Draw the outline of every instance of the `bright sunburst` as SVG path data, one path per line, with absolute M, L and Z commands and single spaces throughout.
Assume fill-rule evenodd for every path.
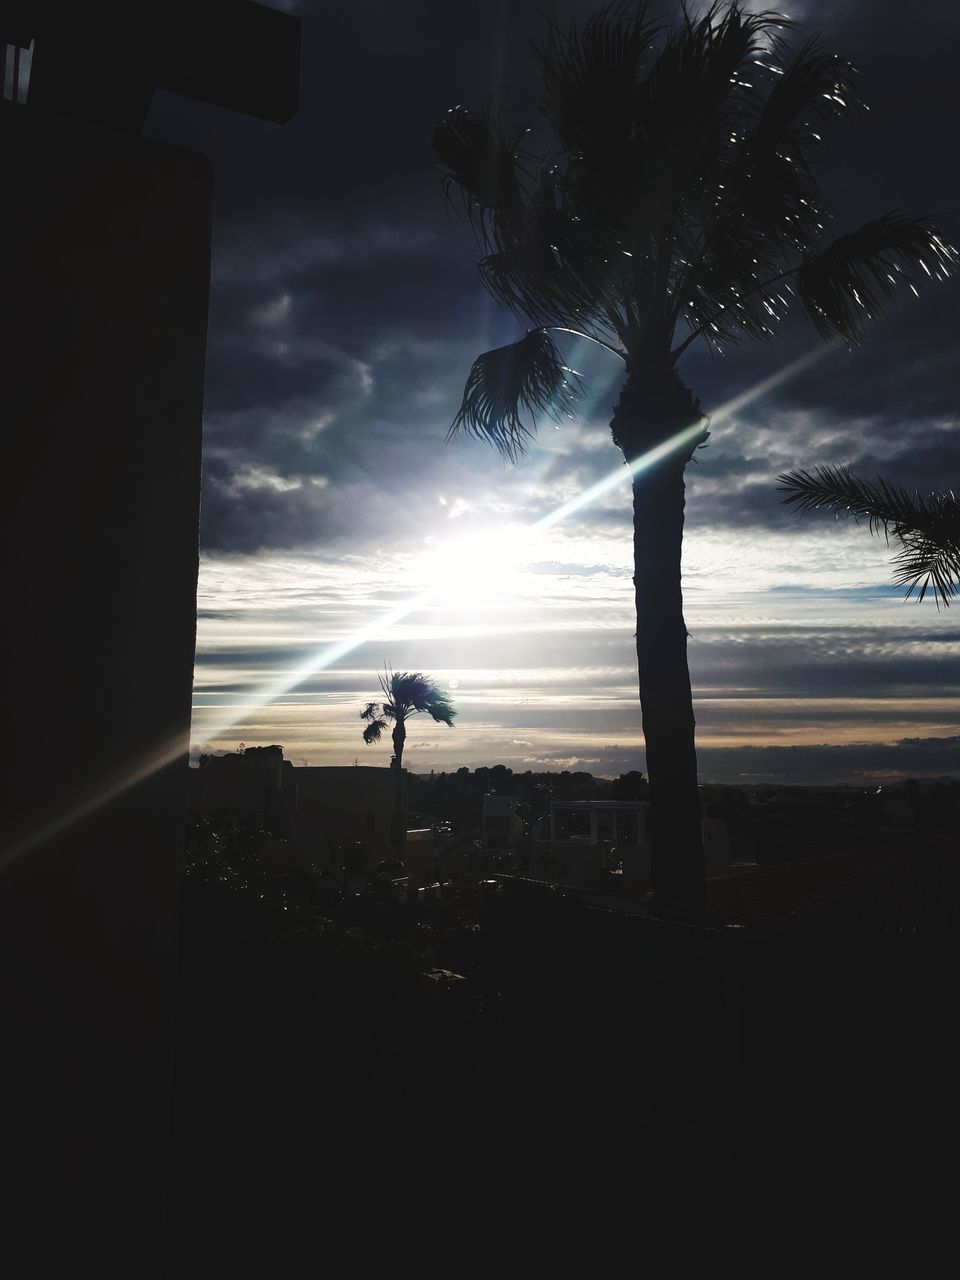
M 525 542 L 530 536 L 515 528 L 497 528 L 481 534 L 460 535 L 452 538 L 430 537 L 425 551 L 418 557 L 414 567 L 414 577 L 430 590 L 439 606 L 448 603 L 463 607 L 488 607 L 492 601 L 510 592 L 516 585 L 518 577 L 518 564 L 525 551 Z

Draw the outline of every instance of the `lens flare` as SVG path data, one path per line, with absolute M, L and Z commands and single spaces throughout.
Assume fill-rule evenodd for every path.
M 392 628 L 429 603 L 436 602 L 456 579 L 469 589 L 472 570 L 487 573 L 492 562 L 495 575 L 503 572 L 489 552 L 482 556 L 480 539 L 460 549 L 467 559 L 457 561 L 456 546 L 445 558 L 447 568 L 440 573 L 440 580 L 366 626 L 336 642 L 317 649 L 309 658 L 257 690 L 239 711 L 226 712 L 206 727 L 203 738 L 210 741 L 238 726 L 245 717 L 287 693 L 313 675 L 323 671 L 364 644 L 385 638 Z M 106 779 L 98 791 L 0 855 L 0 867 L 70 827 L 186 753 L 186 746 L 180 739 L 162 745 L 121 778 Z M 702 422 L 685 428 L 628 464 L 622 465 L 572 499 L 527 527 L 508 532 L 509 545 L 516 547 L 524 535 L 531 536 L 547 530 L 670 455 L 687 447 L 702 432 Z M 792 378 L 825 355 L 830 348 L 821 345 L 722 405 L 709 418 L 714 426 Z

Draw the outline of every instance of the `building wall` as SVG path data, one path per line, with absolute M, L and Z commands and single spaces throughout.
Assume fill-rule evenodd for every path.
M 286 828 L 291 792 L 292 763 L 283 760 L 281 747 L 277 747 L 275 753 L 263 749 L 243 755 L 235 754 L 203 759 L 199 768 L 190 771 L 190 806 L 192 810 L 214 820 L 224 817 L 245 817 L 261 823 L 282 835 Z
M 105 1276 L 123 1259 L 126 1275 L 158 1276 L 170 1098 L 177 896 L 182 864 L 187 753 L 195 637 L 202 396 L 209 285 L 210 183 L 206 159 L 173 146 L 114 136 L 11 103 L 0 103 L 0 139 L 5 195 L 0 207 L 4 302 L 0 310 L 0 402 L 11 467 L 0 508 L 5 556 L 3 652 L 6 759 L 0 873 L 0 1060 L 4 1074 L 3 1201 L 10 1221 L 30 1237 L 33 1274 L 61 1275 L 58 1248 L 97 1258 Z
M 391 826 L 395 805 L 395 776 L 391 768 L 350 766 L 346 767 L 296 767 L 291 770 L 291 795 L 288 832 L 291 858 L 299 864 L 315 863 L 322 867 L 338 866 L 337 845 L 342 842 L 362 841 L 368 866 L 393 857 Z

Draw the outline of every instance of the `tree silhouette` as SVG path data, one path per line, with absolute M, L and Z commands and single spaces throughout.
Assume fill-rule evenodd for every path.
M 791 50 L 783 36 L 787 20 L 717 2 L 697 20 L 683 10 L 671 27 L 648 19 L 645 6 L 608 5 L 581 25 L 550 22 L 536 53 L 542 80 L 541 111 L 556 144 L 541 157 L 526 149 L 528 130 L 507 125 L 499 109 L 453 107 L 434 130 L 434 152 L 448 202 L 459 194 L 481 247 L 480 277 L 491 294 L 530 327 L 517 343 L 482 354 L 473 364 L 451 432 L 465 431 L 487 440 L 514 461 L 535 432 L 537 415 L 570 416 L 582 385 L 564 363 L 552 335 L 568 332 L 601 344 L 623 362 L 625 377 L 611 423 L 612 439 L 633 471 L 634 554 L 640 696 L 654 827 L 653 890 L 660 910 L 686 915 L 702 912 L 704 881 L 693 713 L 680 588 L 685 466 L 709 433 L 698 402 L 677 373 L 677 360 L 698 337 L 718 351 L 743 338 L 767 341 L 794 296 L 822 336 L 859 343 L 865 324 L 898 289 L 953 270 L 957 255 L 931 225 L 893 212 L 823 246 L 824 200 L 815 170 L 825 128 L 856 101 L 853 64 L 811 39 Z
M 790 494 L 783 501 L 801 511 L 825 508 L 841 515 L 851 515 L 856 521 L 867 520 L 872 533 L 895 538 L 901 546 L 893 561 L 896 583 L 907 588 L 907 599 L 916 591 L 920 602 L 931 588 L 937 602 L 949 606 L 950 598 L 960 593 L 960 499 L 951 491 L 939 491 L 922 498 L 880 478 L 873 484 L 866 483 L 845 467 L 818 466 L 813 472 L 798 470 L 778 476 L 779 487 Z
M 448 695 L 439 689 L 434 681 L 421 673 L 391 672 L 385 667 L 379 679 L 384 701 L 368 703 L 359 716 L 368 723 L 363 732 L 363 740 L 368 745 L 378 741 L 386 728 L 392 723 L 392 738 L 394 750 L 395 788 L 394 840 L 398 858 L 402 856 L 403 839 L 402 822 L 402 760 L 406 735 L 406 721 L 417 713 L 427 713 L 436 721 L 452 727 L 456 712 Z

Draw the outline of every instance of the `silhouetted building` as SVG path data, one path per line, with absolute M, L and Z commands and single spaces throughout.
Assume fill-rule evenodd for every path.
M 189 771 L 191 812 L 215 823 L 239 819 L 256 823 L 283 842 L 271 841 L 271 858 L 296 866 L 337 870 L 346 847 L 369 868 L 395 856 L 391 836 L 396 799 L 393 769 L 361 766 L 329 767 L 296 766 L 283 759 L 283 748 L 277 745 L 247 748 L 237 753 L 201 757 L 199 767 Z
M 281 121 L 296 105 L 299 20 L 236 0 L 74 5 L 6 0 L 0 12 L 0 47 L 16 88 L 0 102 L 0 146 L 8 190 L 0 206 L 4 304 L 0 311 L 4 422 L 19 451 L 16 479 L 4 494 L 2 542 L 7 549 L 3 667 L 8 676 L 6 735 L 14 748 L 5 767 L 0 896 L 0 956 L 4 1084 L 3 1199 L 7 1223 L 22 1235 L 3 1239 L 10 1274 L 160 1276 L 170 1108 L 177 901 L 184 843 L 186 771 L 195 640 L 202 407 L 210 264 L 210 164 L 203 155 L 138 136 L 155 86 Z
M 648 801 L 604 801 L 553 801 L 550 806 L 549 835 L 535 841 L 532 871 L 589 890 L 597 890 L 609 884 L 609 873 L 620 877 L 623 890 L 633 898 L 651 889 L 651 807 Z M 730 848 L 725 819 L 705 814 L 701 820 L 707 874 L 718 874 L 730 865 Z
M 585 889 L 600 890 L 607 872 L 616 871 L 622 877 L 624 888 L 633 896 L 650 889 L 651 843 L 649 833 L 650 804 L 644 801 L 554 801 L 550 806 L 549 835 L 534 842 L 533 873 L 560 880 Z
M 283 750 L 281 746 L 249 747 L 238 753 L 201 757 L 199 768 L 190 772 L 190 806 L 192 810 L 210 819 L 241 818 L 253 820 L 280 835 L 285 833 L 292 796 L 291 783 L 292 763 L 283 759 Z
M 345 843 L 361 842 L 368 869 L 395 856 L 391 836 L 395 799 L 394 775 L 391 768 L 350 766 L 346 767 L 295 767 L 290 772 L 291 788 L 288 834 L 291 859 L 298 864 L 332 868 L 338 865 L 338 847 Z

